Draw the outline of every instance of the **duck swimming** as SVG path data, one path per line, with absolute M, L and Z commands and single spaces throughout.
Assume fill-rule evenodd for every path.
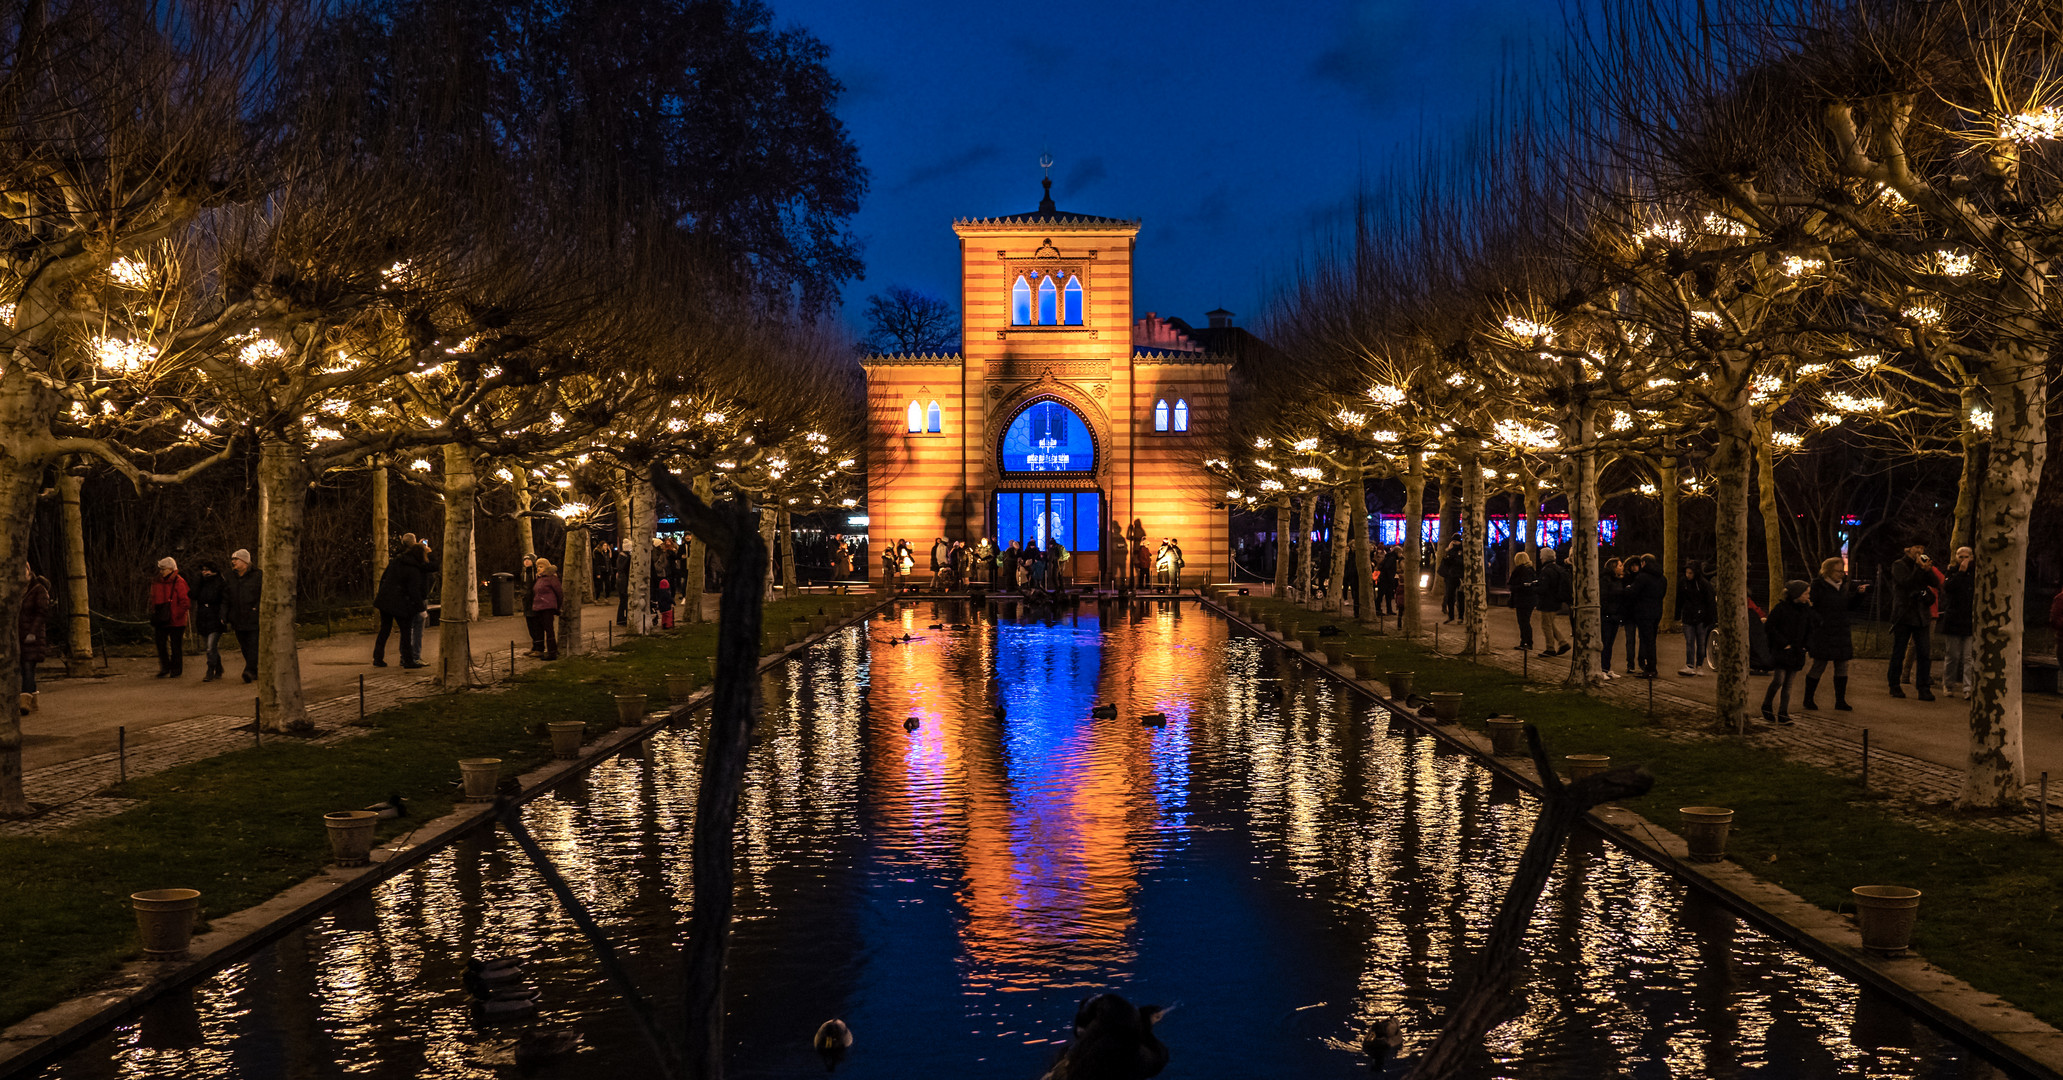
M 854 1039 L 850 1027 L 843 1021 L 835 1018 L 822 1023 L 813 1037 L 813 1047 L 824 1060 L 828 1071 L 833 1070 L 853 1044 Z
M 1114 719 L 1118 712 L 1116 704 L 1095 705 L 1091 710 L 1091 717 L 1099 719 Z
M 1163 711 L 1141 715 L 1140 720 L 1142 726 L 1154 728 L 1165 728 L 1167 723 L 1167 716 Z
M 921 721 L 919 717 L 913 715 L 907 718 L 904 724 L 905 730 L 911 732 L 917 731 L 921 725 Z
M 514 982 L 522 977 L 522 962 L 512 958 L 497 958 L 485 961 L 476 958 L 467 960 L 465 967 L 466 974 L 486 985 L 493 986 Z
M 1074 1037 L 1061 1058 L 1046 1075 L 1045 1080 L 1144 1080 L 1158 1075 L 1169 1061 L 1169 1051 L 1151 1029 L 1167 1010 L 1157 1005 L 1135 1007 L 1119 995 L 1106 993 L 1087 998 L 1079 1007 L 1074 1022 Z

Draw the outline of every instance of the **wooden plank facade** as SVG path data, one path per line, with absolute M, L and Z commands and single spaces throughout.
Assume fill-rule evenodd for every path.
M 1133 269 L 1139 222 L 1055 211 L 1049 194 L 1037 212 L 954 222 L 962 256 L 962 349 L 955 355 L 891 355 L 866 358 L 869 410 L 869 575 L 880 575 L 880 554 L 905 539 L 916 549 L 920 575 L 935 537 L 974 541 L 1010 531 L 1016 514 L 1049 498 L 1072 514 L 1094 513 L 1095 521 L 1055 518 L 1054 533 L 1075 552 L 1074 578 L 1093 582 L 1117 551 L 1110 539 L 1137 519 L 1156 550 L 1162 537 L 1177 537 L 1184 551 L 1187 581 L 1223 580 L 1228 564 L 1228 517 L 1200 462 L 1226 453 L 1228 360 L 1201 355 L 1134 348 Z M 1005 433 L 1020 419 L 1044 421 L 1055 412 L 1032 409 L 1047 402 L 1062 405 L 1086 427 L 1094 466 L 1079 468 L 1085 447 L 1069 447 L 1071 456 L 1004 459 Z M 999 509 L 998 494 L 1024 493 Z M 1028 303 L 1018 295 L 1020 279 L 1032 290 Z M 1036 292 L 1046 282 L 1055 283 L 1052 297 Z M 939 430 L 929 430 L 935 404 Z

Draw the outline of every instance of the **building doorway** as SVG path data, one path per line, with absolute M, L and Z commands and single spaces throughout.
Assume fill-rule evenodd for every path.
M 1075 557 L 1068 573 L 1072 580 L 1094 580 L 1100 572 L 1101 539 L 1106 529 L 1100 490 L 1080 491 L 999 491 L 994 496 L 995 537 L 999 549 L 1006 549 L 1014 541 L 1025 547 L 1045 548 L 1054 539 Z

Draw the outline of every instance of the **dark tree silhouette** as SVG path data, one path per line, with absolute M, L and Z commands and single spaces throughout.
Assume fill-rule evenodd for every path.
M 951 307 L 947 302 L 902 286 L 893 286 L 884 294 L 877 294 L 868 298 L 864 315 L 868 330 L 863 346 L 873 353 L 936 353 L 957 351 L 960 327 Z

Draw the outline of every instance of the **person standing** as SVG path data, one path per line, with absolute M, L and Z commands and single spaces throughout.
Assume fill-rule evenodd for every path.
M 202 682 L 213 682 L 224 674 L 219 648 L 219 642 L 225 630 L 226 586 L 214 563 L 204 559 L 198 565 L 199 576 L 191 588 L 191 624 L 203 647 L 206 667 Z
M 531 655 L 541 655 L 545 661 L 557 660 L 557 621 L 564 602 L 564 591 L 556 568 L 547 559 L 539 558 L 535 560 L 535 576 L 529 590 L 526 618 L 532 641 Z
M 48 621 L 52 603 L 52 594 L 48 583 L 25 561 L 22 565 L 22 576 L 25 586 L 17 621 L 18 651 L 20 676 L 18 710 L 20 714 L 32 713 L 39 708 L 36 674 L 37 665 L 46 657 L 48 641 Z
M 1184 560 L 1178 541 L 1173 536 L 1164 540 L 1157 561 L 1157 568 L 1169 594 L 1179 593 Z
M 1974 552 L 1969 546 L 1957 548 L 1953 563 L 1942 578 L 1939 628 L 1945 644 L 1944 681 L 1946 689 L 1967 699 L 1972 696 L 1972 637 L 1974 633 Z
M 595 599 L 609 599 L 613 576 L 614 559 L 612 550 L 606 542 L 597 540 L 592 554 L 591 571 L 593 575 Z
M 1532 616 L 1537 603 L 1536 586 L 1536 574 L 1530 555 L 1522 548 L 1513 555 L 1513 566 L 1508 579 L 1508 584 L 1519 633 L 1518 650 L 1527 650 L 1533 647 L 1533 633 Z M 1389 563 L 1391 556 L 1385 555 L 1385 566 Z
M 1600 657 L 1601 675 L 1608 680 L 1615 678 L 1612 666 L 1618 635 L 1631 619 L 1629 582 L 1623 560 L 1615 557 L 1605 560 L 1600 573 L 1600 615 L 1602 642 Z M 1627 628 L 1628 658 L 1625 668 L 1629 676 L 1635 671 L 1634 654 L 1634 631 Z
M 230 556 L 231 573 L 225 576 L 225 619 L 236 640 L 244 663 L 242 679 L 246 684 L 257 679 L 259 617 L 263 576 L 261 571 L 252 566 L 248 549 L 237 549 Z
M 1439 558 L 1437 571 L 1443 582 L 1442 609 L 1446 624 L 1459 622 L 1460 611 L 1459 592 L 1464 571 L 1462 548 L 1460 540 L 1452 540 L 1445 545 Z
M 1380 565 L 1380 575 L 1377 585 L 1376 598 L 1378 613 L 1384 615 L 1396 615 L 1396 597 L 1398 593 L 1401 552 L 1399 545 L 1390 545 L 1385 548 Z M 1530 621 L 1526 625 L 1526 639 L 1530 643 Z M 1530 568 L 1530 558 L 1527 564 Z
M 1846 698 L 1848 682 L 1848 664 L 1854 654 L 1849 615 L 1856 599 L 1856 590 L 1847 582 L 1846 563 L 1842 557 L 1836 556 L 1822 560 L 1817 578 L 1811 584 L 1809 600 L 1815 615 L 1814 631 L 1807 643 L 1807 651 L 1813 662 L 1806 676 L 1802 706 L 1808 710 L 1818 710 L 1815 693 L 1829 664 L 1833 666 L 1834 710 L 1853 711 Z
M 1685 649 L 1685 664 L 1678 674 L 1695 678 L 1707 661 L 1710 640 L 1716 621 L 1716 593 L 1701 563 L 1689 560 L 1684 567 L 1683 582 L 1679 589 L 1677 611 L 1681 620 Z M 1811 700 L 1809 680 L 1805 700 Z
M 1889 669 L 1889 695 L 1894 698 L 1906 697 L 1900 685 L 1900 675 L 1909 648 L 1915 650 L 1917 699 L 1923 701 L 1935 701 L 1931 690 L 1930 625 L 1935 596 L 1935 575 L 1924 545 L 1916 543 L 1906 547 L 1903 557 L 1890 566 L 1893 594 L 1892 647 Z
M 1775 725 L 1789 725 L 1794 722 L 1788 713 L 1791 684 L 1798 670 L 1804 667 L 1807 644 L 1814 630 L 1814 614 L 1810 602 L 1809 586 L 1802 579 L 1786 583 L 1784 600 L 1773 608 L 1765 622 L 1773 669 L 1762 707 L 1762 716 Z
M 881 559 L 884 585 L 893 593 L 897 588 L 896 581 L 899 569 L 892 545 L 883 549 Z
M 1560 613 L 1567 602 L 1571 584 L 1566 569 L 1560 564 L 1555 548 L 1544 546 L 1539 551 L 1540 561 L 1535 582 L 1537 604 L 1541 620 L 1542 656 L 1557 656 L 1569 652 L 1571 645 L 1559 622 Z
M 179 678 L 183 671 L 183 639 L 190 609 L 190 597 L 187 583 L 179 573 L 174 559 L 166 556 L 157 562 L 158 577 L 151 583 L 149 594 L 150 618 L 160 666 L 157 678 Z
M 402 548 L 389 561 L 376 590 L 374 606 L 381 618 L 373 649 L 373 666 L 385 668 L 385 649 L 390 631 L 398 629 L 401 666 L 405 669 L 422 668 L 421 647 L 422 629 L 431 579 L 437 568 L 428 555 L 428 544 L 419 542 L 412 533 L 401 536 Z
M 1132 544 L 1130 560 L 1134 591 L 1143 592 L 1146 588 L 1152 573 L 1153 557 L 1142 538 Z
M 1628 590 L 1632 627 L 1638 638 L 1640 677 L 1653 680 L 1658 674 L 1657 640 L 1668 588 L 1660 569 L 1660 560 L 1651 553 L 1637 559 L 1638 570 L 1629 577 Z

